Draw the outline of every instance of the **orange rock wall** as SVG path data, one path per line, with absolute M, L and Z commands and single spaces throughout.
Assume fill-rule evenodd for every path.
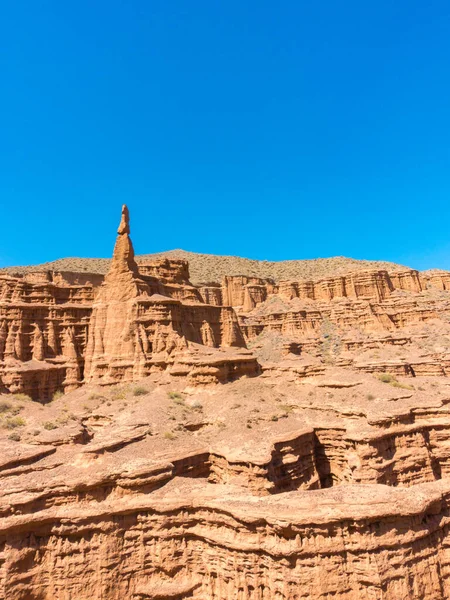
M 122 510 L 120 500 L 109 507 L 110 514 L 90 515 L 81 508 L 61 517 L 56 513 L 51 524 L 45 521 L 33 523 L 33 530 L 11 535 L 2 541 L 3 555 L 9 557 L 2 564 L 2 600 L 53 600 L 67 595 L 82 600 L 156 598 L 194 598 L 205 600 L 259 600 L 264 599 L 297 600 L 303 596 L 312 600 L 330 597 L 341 600 L 360 600 L 414 598 L 425 600 L 446 600 L 450 595 L 448 572 L 448 496 L 404 516 L 375 516 L 363 519 L 347 517 L 345 521 L 332 523 L 302 522 L 286 523 L 287 515 L 269 506 L 257 505 L 252 509 L 258 516 L 249 518 L 244 500 L 239 508 L 223 506 L 218 502 L 212 507 L 178 501 L 168 508 L 139 505 Z M 190 589 L 193 594 L 173 595 L 163 591 Z

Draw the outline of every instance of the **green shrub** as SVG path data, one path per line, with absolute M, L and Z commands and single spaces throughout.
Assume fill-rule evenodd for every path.
M 52 397 L 53 402 L 54 401 L 59 399 L 64 396 L 64 392 L 60 390 L 56 390 L 58 391 L 55 391 Z
M 183 400 L 183 398 L 181 394 L 177 392 L 170 391 L 168 394 L 169 399 L 174 400 Z

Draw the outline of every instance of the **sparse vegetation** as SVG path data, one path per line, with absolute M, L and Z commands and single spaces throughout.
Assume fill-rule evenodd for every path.
M 0 404 L 0 413 L 4 413 L 10 411 L 12 408 L 12 404 L 9 402 L 5 401 L 1 401 Z
M 133 395 L 136 396 L 141 396 L 145 395 L 149 393 L 149 390 L 146 388 L 142 386 L 138 386 L 133 389 Z
M 330 364 L 334 364 L 342 349 L 342 336 L 339 334 L 338 329 L 335 324 L 330 321 L 329 319 L 325 318 L 321 326 L 321 334 L 322 340 L 320 345 L 321 349 L 321 355 L 323 362 Z
M 177 397 L 173 399 L 173 403 L 177 405 L 184 406 L 185 406 L 185 402 L 183 398 L 179 397 Z
M 165 431 L 163 435 L 164 438 L 170 440 L 174 440 L 176 436 L 171 432 L 169 431 Z
M 106 397 L 98 393 L 91 393 L 88 398 L 88 400 L 104 400 L 105 398 Z
M 382 373 L 378 375 L 378 379 L 382 382 L 385 383 L 391 383 L 396 380 L 395 377 L 388 373 Z
M 26 422 L 23 418 L 18 416 L 14 416 L 7 419 L 4 423 L 3 427 L 7 429 L 13 429 L 25 426 Z
M 378 375 L 378 378 L 381 382 L 386 383 L 394 387 L 399 388 L 413 390 L 414 388 L 413 386 L 399 382 L 396 378 L 396 377 L 388 373 L 382 373 Z
M 21 435 L 16 432 L 14 432 L 8 436 L 9 441 L 10 440 L 19 442 L 21 439 Z
M 280 404 L 279 407 L 282 412 L 286 414 L 289 414 L 293 412 L 293 411 L 296 407 L 293 405 L 284 404 Z
M 111 400 L 115 401 L 120 400 L 124 400 L 126 397 L 127 393 L 127 389 L 123 387 L 114 387 L 111 391 Z M 105 400 L 104 396 L 103 398 L 102 396 L 102 400 Z
M 15 400 L 20 401 L 32 401 L 32 398 L 28 395 L 24 393 L 17 393 L 13 396 Z
M 394 387 L 411 390 L 414 390 L 414 386 L 406 384 L 396 381 L 395 381 L 390 384 Z
M 277 281 L 288 280 L 311 279 L 347 273 L 351 271 L 364 270 L 371 268 L 386 269 L 390 271 L 397 269 L 401 266 L 393 263 L 380 261 L 359 260 L 342 257 L 322 258 L 311 260 L 260 261 L 237 257 L 202 254 L 180 250 L 175 250 L 161 253 L 138 255 L 136 259 L 138 263 L 162 257 L 185 259 L 189 261 L 190 278 L 193 283 L 220 282 L 225 275 L 244 275 Z M 107 274 L 111 259 L 85 258 L 64 258 L 31 267 L 13 267 L 4 270 L 11 272 L 18 273 L 35 270 L 39 267 L 45 270 L 98 273 Z
M 45 430 L 53 430 L 58 428 L 58 425 L 51 421 L 47 421 L 41 424 Z
M 168 394 L 169 399 L 174 400 L 183 400 L 183 398 L 181 394 L 177 392 L 171 391 L 169 391 Z
M 53 402 L 54 401 L 59 399 L 63 397 L 64 396 L 64 392 L 60 390 L 56 390 L 58 391 L 55 391 L 52 397 Z

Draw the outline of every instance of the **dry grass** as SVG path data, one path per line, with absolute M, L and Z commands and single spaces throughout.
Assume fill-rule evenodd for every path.
M 377 376 L 380 381 L 384 383 L 388 383 L 390 385 L 394 387 L 413 390 L 414 388 L 413 386 L 399 382 L 396 378 L 396 377 L 388 373 L 382 373 Z
M 16 417 L 18 416 L 9 418 L 4 422 L 3 427 L 7 429 L 14 429 L 16 428 L 25 426 L 26 422 L 25 421 L 22 417 Z
M 58 425 L 50 421 L 49 421 L 42 423 L 43 428 L 46 430 L 53 430 L 58 428 Z
M 275 262 L 255 260 L 238 257 L 201 254 L 179 250 L 173 250 L 161 253 L 141 255 L 136 257 L 138 263 L 150 262 L 155 259 L 164 257 L 188 260 L 191 281 L 196 284 L 204 282 L 220 282 L 225 275 L 245 275 L 278 281 L 285 280 L 312 279 L 334 275 L 343 274 L 351 271 L 375 268 L 394 270 L 401 267 L 394 263 L 379 261 L 358 260 L 344 257 L 321 258 L 302 260 L 288 260 Z M 3 270 L 13 273 L 20 273 L 39 270 L 49 270 L 90 273 L 106 274 L 110 263 L 110 259 L 88 258 L 65 258 L 35 266 L 21 267 L 11 267 Z
M 138 386 L 133 389 L 133 396 L 140 396 L 147 395 L 149 392 L 147 388 L 143 386 Z

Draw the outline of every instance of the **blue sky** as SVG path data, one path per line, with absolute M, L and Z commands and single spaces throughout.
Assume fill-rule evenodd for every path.
M 419 268 L 450 267 L 450 3 L 443 1 L 404 0 L 369 2 L 354 1 L 142 0 L 75 1 L 16 0 L 0 6 L 0 193 L 1 209 L 0 266 L 37 263 L 65 256 L 110 256 L 123 201 L 130 206 L 134 247 L 139 254 L 177 248 L 193 251 L 274 260 L 342 255 L 358 258 L 391 260 Z

